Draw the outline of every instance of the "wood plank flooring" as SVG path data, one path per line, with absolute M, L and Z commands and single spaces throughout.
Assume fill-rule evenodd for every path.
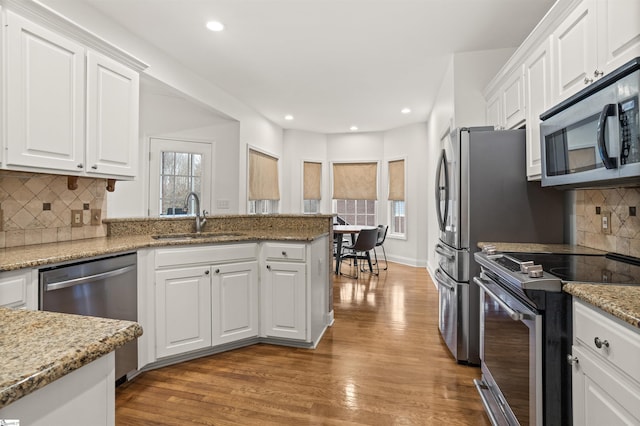
M 117 426 L 134 425 L 490 425 L 472 381 L 480 375 L 479 368 L 457 365 L 438 334 L 438 303 L 437 292 L 425 269 L 390 263 L 389 270 L 376 277 L 364 272 L 358 280 L 336 277 L 334 281 L 335 324 L 328 330 L 315 351 L 268 345 L 256 345 L 144 373 L 116 389 L 116 422 Z

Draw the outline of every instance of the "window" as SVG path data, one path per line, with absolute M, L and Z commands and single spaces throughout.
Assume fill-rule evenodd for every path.
M 394 235 L 402 236 L 406 235 L 406 216 L 405 193 L 405 160 L 388 161 L 389 188 L 390 218 L 390 233 Z
M 248 209 L 250 214 L 267 214 L 278 213 L 279 201 L 278 159 L 274 157 L 250 148 L 248 155 Z
M 319 213 L 320 211 L 321 189 L 322 163 L 304 161 L 303 164 L 303 212 L 308 214 Z
M 356 225 L 376 226 L 377 222 L 376 206 L 377 194 L 377 163 L 364 162 L 362 163 L 333 163 L 333 188 L 334 212 L 345 219 L 348 223 Z
M 152 138 L 150 142 L 150 170 L 149 215 L 158 216 L 195 215 L 195 201 L 192 196 L 187 204 L 187 195 L 191 192 L 195 192 L 199 196 L 201 210 L 210 210 L 210 189 L 212 185 L 210 179 L 210 165 L 212 154 L 212 145 L 208 143 L 175 140 Z

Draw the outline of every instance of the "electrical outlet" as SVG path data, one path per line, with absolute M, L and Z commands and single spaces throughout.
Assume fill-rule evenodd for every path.
M 83 225 L 83 211 L 81 210 L 71 210 L 71 226 L 74 227 L 82 227 Z
M 97 226 L 101 225 L 101 209 L 91 209 L 91 220 L 90 224 L 93 226 Z
M 607 234 L 611 234 L 611 213 L 609 212 L 602 211 L 601 214 L 601 229 L 602 233 Z
M 4 210 L 0 209 L 0 231 L 4 231 L 4 222 L 3 211 Z

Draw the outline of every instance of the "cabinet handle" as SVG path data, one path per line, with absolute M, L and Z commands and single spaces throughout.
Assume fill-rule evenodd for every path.
M 207 269 L 205 272 L 205 275 L 209 275 L 210 273 L 209 269 L 208 271 Z
M 604 346 L 605 348 L 609 348 L 609 342 L 606 340 L 602 340 L 598 337 L 595 337 L 594 339 L 594 343 L 597 348 L 600 349 Z
M 603 71 L 596 69 L 594 72 L 594 77 L 597 78 L 602 77 L 604 73 Z
M 90 167 L 95 170 L 99 168 L 98 167 L 97 165 L 94 165 Z
M 286 257 L 287 256 L 287 252 L 286 251 L 282 251 L 282 256 Z
M 585 77 L 584 79 L 584 83 L 585 85 L 593 83 L 593 78 L 591 78 Z
M 268 270 L 271 270 L 271 266 L 269 265 L 266 266 Z
M 220 272 L 220 269 L 216 269 L 215 272 L 217 274 L 221 273 Z
M 574 365 L 579 364 L 579 360 L 578 358 L 573 356 L 572 354 L 568 354 L 567 356 L 567 360 L 568 364 L 573 366 Z
M 83 164 L 81 163 L 80 162 L 77 166 L 77 168 L 82 169 L 83 168 Z

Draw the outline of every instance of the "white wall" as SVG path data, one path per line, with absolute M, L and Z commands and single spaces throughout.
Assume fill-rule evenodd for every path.
M 136 36 L 87 4 L 79 1 L 57 0 L 42 0 L 42 3 L 48 6 L 99 36 L 142 60 L 150 66 L 144 73 L 174 88 L 196 103 L 221 112 L 240 123 L 239 132 L 239 158 L 238 167 L 233 176 L 227 176 L 226 179 L 231 182 L 237 182 L 238 193 L 234 198 L 241 214 L 246 212 L 247 168 L 247 146 L 252 145 L 281 157 L 283 144 L 282 129 L 221 89 L 192 72 L 157 48 Z

